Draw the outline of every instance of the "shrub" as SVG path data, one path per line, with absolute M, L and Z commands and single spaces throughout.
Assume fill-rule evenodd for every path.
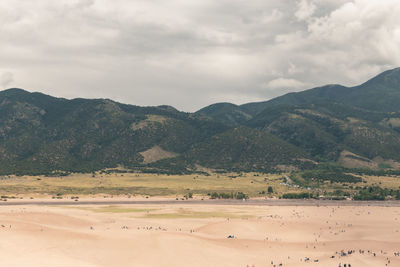
M 304 192 L 300 193 L 287 193 L 282 195 L 282 198 L 287 199 L 306 199 L 315 198 L 312 193 Z

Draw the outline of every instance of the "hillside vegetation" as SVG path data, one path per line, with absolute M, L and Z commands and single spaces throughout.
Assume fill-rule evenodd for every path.
M 276 172 L 288 170 L 314 170 L 321 163 L 337 163 L 349 168 L 387 172 L 400 168 L 400 68 L 385 72 L 361 85 L 353 87 L 330 85 L 316 88 L 297 93 L 292 93 L 264 102 L 236 105 L 228 103 L 217 103 L 193 113 L 185 113 L 168 106 L 144 107 L 122 104 L 106 99 L 66 99 L 53 97 L 39 93 L 32 93 L 19 89 L 10 89 L 0 92 L 0 174 L 63 174 L 71 172 L 91 172 L 103 169 L 120 167 L 148 172 L 180 173 L 201 172 L 210 169 L 217 171 L 239 171 Z

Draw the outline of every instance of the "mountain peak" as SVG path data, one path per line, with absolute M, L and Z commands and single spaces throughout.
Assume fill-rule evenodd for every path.
M 369 80 L 363 84 L 361 85 L 381 84 L 389 86 L 394 86 L 398 88 L 399 88 L 400 82 L 400 67 L 385 71 L 381 73 Z
M 227 102 L 218 102 L 220 103 L 215 103 L 201 109 L 196 112 L 202 113 L 207 112 L 212 112 L 216 110 L 218 110 L 222 108 L 234 108 L 238 107 L 237 105 Z
M 160 105 L 156 107 L 167 111 L 174 112 L 179 112 L 175 107 L 168 105 Z
M 23 94 L 27 94 L 31 93 L 23 89 L 19 88 L 8 88 L 10 89 L 6 89 L 0 92 L 2 94 L 8 95 Z

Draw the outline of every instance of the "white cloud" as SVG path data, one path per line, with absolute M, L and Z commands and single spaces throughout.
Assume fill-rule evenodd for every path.
M 365 69 L 371 69 L 372 66 L 381 66 L 378 68 L 372 68 L 381 70 L 390 66 L 396 66 L 400 65 L 400 15 L 400 2 L 396 0 L 387 0 L 383 1 L 375 0 L 356 0 L 353 2 L 349 2 L 341 6 L 329 14 L 318 18 L 308 24 L 309 35 L 307 41 L 324 48 L 327 52 L 325 57 L 321 51 L 317 55 L 324 58 L 334 55 L 338 56 L 331 62 L 347 65 L 349 73 L 353 73 L 347 77 L 356 81 L 362 77 L 353 74 L 357 67 L 360 73 Z
M 298 9 L 295 14 L 296 18 L 301 21 L 310 18 L 314 13 L 315 12 L 317 7 L 316 6 L 312 0 L 302 0 L 298 2 Z
M 307 85 L 306 84 L 302 82 L 295 79 L 282 78 L 278 78 L 268 82 L 265 86 L 266 88 L 277 89 L 296 89 L 303 88 Z
M 288 71 L 287 71 L 289 75 L 295 75 L 301 73 L 303 73 L 305 70 L 302 68 L 298 66 L 297 66 L 291 62 L 289 62 L 289 64 Z
M 284 14 L 279 10 L 277 9 L 273 9 L 272 12 L 266 13 L 264 13 L 259 17 L 257 22 L 261 23 L 262 24 L 267 24 L 278 21 L 283 18 Z
M 330 83 L 341 83 L 345 85 L 355 85 L 386 69 L 400 66 L 400 0 L 311 0 L 291 1 L 255 0 L 215 1 L 173 0 L 169 1 L 157 0 L 43 0 L 37 1 L 1 0 L 0 5 L 0 70 L 12 70 L 11 78 L 2 80 L 0 85 L 15 86 L 63 97 L 104 97 L 138 105 L 150 105 L 169 104 L 188 111 L 192 111 L 217 101 L 235 100 L 240 104 L 250 99 L 266 99 L 277 96 L 290 90 L 298 90 Z

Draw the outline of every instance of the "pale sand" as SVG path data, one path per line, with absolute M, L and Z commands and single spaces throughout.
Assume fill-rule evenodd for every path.
M 284 266 L 336 266 L 350 263 L 352 267 L 361 266 L 400 266 L 400 256 L 394 256 L 394 252 L 400 252 L 400 207 L 364 207 L 358 206 L 334 207 L 297 207 L 193 205 L 178 204 L 180 205 L 128 205 L 120 206 L 115 210 L 107 208 L 100 212 L 92 212 L 99 206 L 59 207 L 35 206 L 9 206 L 0 207 L 0 266 L 75 266 L 239 266 L 271 266 L 271 260 L 278 267 L 280 263 Z M 335 252 L 355 250 L 353 254 L 342 257 Z M 234 239 L 228 239 L 227 235 L 235 235 Z M 360 249 L 365 251 L 363 255 L 359 253 Z M 311 258 L 305 263 L 305 257 Z

